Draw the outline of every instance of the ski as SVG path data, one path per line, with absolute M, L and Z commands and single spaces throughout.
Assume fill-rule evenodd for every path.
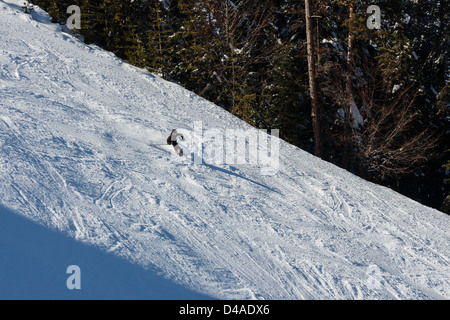
M 171 152 L 165 149 L 160 147 L 168 147 L 172 146 L 164 143 L 159 144 L 155 143 L 150 143 L 152 144 L 148 144 L 148 146 L 154 147 L 160 150 L 162 150 Z M 183 157 L 183 151 L 179 145 L 173 147 L 176 154 L 181 157 L 182 155 Z

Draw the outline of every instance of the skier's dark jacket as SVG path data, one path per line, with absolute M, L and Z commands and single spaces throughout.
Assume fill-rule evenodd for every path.
M 166 141 L 168 145 L 170 145 L 174 146 L 174 147 L 178 145 L 177 138 L 177 137 L 181 137 L 182 140 L 184 140 L 184 136 L 182 134 L 178 133 L 177 133 L 176 129 L 174 129 L 169 136 Z

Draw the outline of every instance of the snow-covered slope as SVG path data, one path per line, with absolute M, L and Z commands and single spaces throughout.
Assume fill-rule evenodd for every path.
M 177 86 L 127 64 L 95 46 L 87 46 L 48 21 L 47 15 L 37 8 L 30 17 L 20 10 L 21 0 L 0 0 L 0 204 L 9 210 L 1 221 L 3 230 L 10 230 L 0 237 L 0 297 L 8 297 L 20 283 L 24 296 L 55 297 L 55 288 L 65 287 L 65 268 L 62 277 L 50 263 L 80 264 L 83 274 L 89 273 L 90 267 L 83 267 L 84 250 L 70 244 L 64 254 L 53 257 L 42 267 L 55 273 L 50 285 L 37 287 L 22 280 L 27 261 L 35 261 L 41 250 L 48 254 L 51 241 L 37 241 L 35 246 L 26 247 L 29 240 L 52 237 L 40 229 L 27 238 L 15 231 L 25 222 L 11 218 L 11 210 L 74 239 L 82 246 L 98 248 L 98 259 L 103 261 L 100 250 L 121 258 L 116 260 L 122 278 L 116 289 L 134 296 L 155 297 L 161 289 L 161 298 L 197 298 L 206 296 L 228 299 L 450 299 L 450 217 L 412 201 L 390 190 L 367 182 L 284 142 L 279 141 L 279 166 L 274 175 L 263 175 L 259 164 L 216 164 L 209 156 L 215 141 L 206 139 L 203 164 L 194 164 L 190 157 L 178 158 L 161 146 L 148 146 L 152 143 L 163 143 L 172 128 L 178 128 L 187 135 L 194 130 L 194 123 L 201 122 L 204 131 L 232 129 L 255 130 L 216 106 Z M 99 277 L 87 277 L 79 294 L 89 296 L 89 282 L 102 281 Z M 111 297 L 115 285 L 104 285 L 104 297 Z M 21 273 L 10 266 L 21 265 L 24 269 Z M 97 285 L 97 297 L 102 296 L 101 285 Z M 135 281 L 136 274 L 148 280 Z M 134 264 L 141 271 L 135 271 L 128 263 Z M 175 295 L 163 294 L 173 289 Z M 19 257 L 12 252 L 24 252 Z

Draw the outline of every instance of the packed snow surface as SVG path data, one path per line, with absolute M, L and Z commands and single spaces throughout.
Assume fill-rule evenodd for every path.
M 248 155 L 246 163 L 218 161 L 222 142 L 213 134 L 235 129 L 240 138 L 258 136 L 258 131 L 213 104 L 178 86 L 132 66 L 94 45 L 87 45 L 48 20 L 48 15 L 37 7 L 31 15 L 23 13 L 21 0 L 0 0 L 0 206 L 0 298 L 23 297 L 66 297 L 175 298 L 192 299 L 208 297 L 223 299 L 450 299 L 450 216 L 419 204 L 388 189 L 365 181 L 274 137 L 268 140 L 280 149 L 273 170 L 265 173 L 262 162 L 252 161 L 254 143 L 243 144 L 249 151 L 238 150 L 239 155 Z M 160 146 L 174 127 L 185 133 L 184 148 L 200 132 L 204 142 L 181 157 L 175 156 L 171 147 Z M 82 274 L 82 288 L 77 293 L 66 289 L 66 267 L 79 264 Z M 267 150 L 260 140 L 256 145 L 258 156 Z

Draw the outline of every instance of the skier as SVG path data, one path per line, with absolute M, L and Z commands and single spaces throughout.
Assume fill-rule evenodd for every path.
M 181 140 L 184 141 L 184 136 L 176 131 L 176 129 L 173 129 L 166 141 L 168 145 L 172 145 L 179 156 L 181 156 L 183 155 L 183 151 L 180 146 L 179 146 L 177 141 L 177 137 L 180 137 Z

